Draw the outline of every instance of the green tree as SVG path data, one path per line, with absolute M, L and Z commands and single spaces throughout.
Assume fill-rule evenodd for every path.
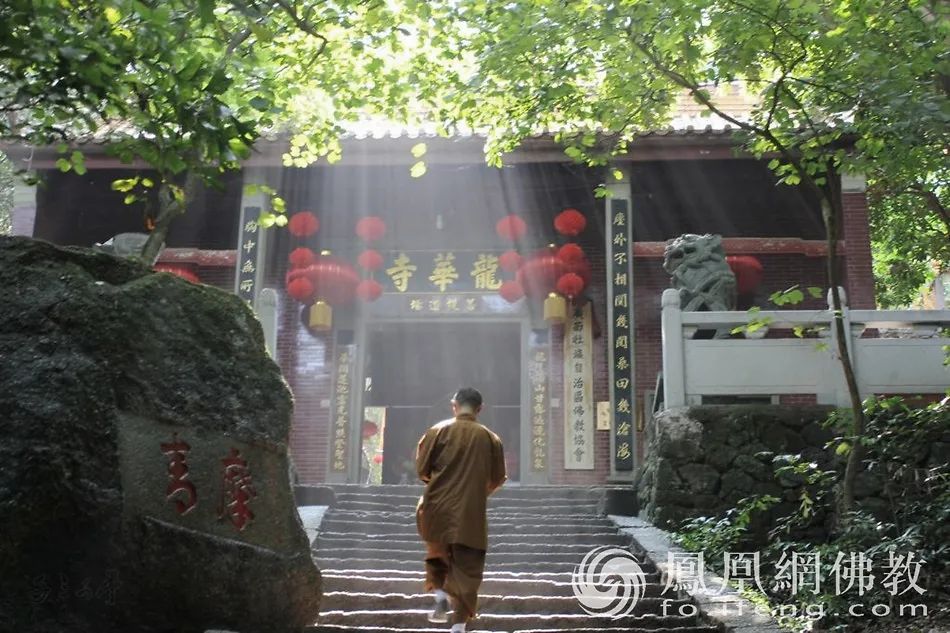
M 513 0 L 503 5 L 482 0 L 455 0 L 438 4 L 420 28 L 431 27 L 428 41 L 453 59 L 432 104 L 448 127 L 459 124 L 489 131 L 489 160 L 495 162 L 528 135 L 557 128 L 569 155 L 598 164 L 627 149 L 639 132 L 664 124 L 678 95 L 687 93 L 707 111 L 734 125 L 749 152 L 767 159 L 783 183 L 807 188 L 821 203 L 829 251 L 827 275 L 832 294 L 842 367 L 850 389 L 854 439 L 864 436 L 864 416 L 847 347 L 841 314 L 837 247 L 843 213 L 837 174 L 848 169 L 866 172 L 877 188 L 893 195 L 906 188 L 927 205 L 894 207 L 895 216 L 883 216 L 892 231 L 910 212 L 927 218 L 946 241 L 950 226 L 945 215 L 948 135 L 948 7 L 940 1 L 844 0 L 832 4 L 808 0 L 671 0 L 667 2 L 574 0 Z M 748 116 L 734 116 L 715 103 L 710 87 L 729 82 L 741 84 L 758 99 Z M 842 517 L 852 507 L 854 478 L 861 463 L 861 442 L 855 441 L 840 494 Z
M 410 90 L 405 73 L 399 72 L 405 34 L 398 21 L 401 4 L 343 0 L 334 3 L 297 0 L 14 0 L 0 7 L 0 115 L 0 138 L 34 146 L 59 146 L 59 169 L 85 172 L 81 142 L 101 142 L 111 154 L 130 164 L 138 162 L 158 173 L 157 179 L 136 176 L 114 183 L 130 203 L 157 204 L 149 211 L 155 226 L 141 256 L 151 263 L 157 256 L 171 222 L 186 209 L 189 196 L 199 182 L 214 185 L 223 171 L 240 167 L 261 135 L 295 130 L 286 161 L 303 166 L 322 157 L 332 161 L 340 156 L 339 135 L 344 122 L 375 114 L 401 118 L 408 116 Z M 275 197 L 273 211 L 262 218 L 265 224 L 283 224 L 282 201 Z

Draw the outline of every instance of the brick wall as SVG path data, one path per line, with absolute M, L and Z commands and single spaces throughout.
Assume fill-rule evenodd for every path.
M 293 421 L 290 436 L 290 451 L 299 482 L 303 484 L 315 484 L 324 482 L 326 478 L 329 454 L 330 409 L 328 403 L 331 399 L 333 369 L 334 343 L 332 336 L 314 334 L 301 325 L 301 306 L 281 292 L 278 340 L 278 361 L 294 397 Z
M 845 264 L 843 274 L 844 285 L 848 293 L 848 302 L 851 308 L 860 309 L 874 309 L 876 306 L 870 242 L 867 198 L 864 192 L 842 193 L 843 209 L 843 222 L 841 238 L 845 241 Z
M 229 292 L 233 292 L 234 286 L 235 271 L 233 266 L 199 266 L 194 270 L 202 283 L 222 289 Z

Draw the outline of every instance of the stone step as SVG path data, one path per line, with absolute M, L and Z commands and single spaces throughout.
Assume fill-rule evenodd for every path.
M 542 492 L 536 493 L 529 488 L 525 494 L 516 495 L 497 493 L 488 499 L 489 506 L 504 504 L 523 503 L 538 505 L 553 502 L 559 505 L 580 504 L 596 505 L 600 503 L 604 497 L 603 493 L 573 493 Z M 423 489 L 419 488 L 417 492 L 409 493 L 379 494 L 355 492 L 341 492 L 334 495 L 337 504 L 353 502 L 366 502 L 389 503 L 400 505 L 414 505 L 423 493 Z
M 517 629 L 518 633 L 719 633 L 720 629 L 713 626 L 698 625 L 682 627 L 637 628 L 627 627 L 567 628 L 529 628 Z M 446 633 L 447 629 L 444 625 L 439 628 L 431 628 L 435 625 L 421 626 L 414 626 L 407 628 L 384 627 L 376 626 L 370 627 L 362 626 L 357 629 L 344 625 L 324 624 L 305 628 L 306 633 L 340 633 L 348 631 L 358 630 L 362 633 Z M 466 629 L 467 633 L 509 633 L 506 631 L 497 631 L 486 629 L 476 621 Z
M 431 610 L 433 603 L 433 595 L 424 593 L 386 593 L 331 591 L 323 594 L 321 608 L 322 612 L 337 611 L 346 611 L 354 609 L 407 610 Z M 500 614 L 522 614 L 527 613 L 550 614 L 581 614 L 585 613 L 577 599 L 573 596 L 521 595 L 497 595 L 482 591 L 479 596 L 479 611 L 485 613 Z M 680 613 L 679 609 L 689 602 L 672 596 L 668 597 L 646 597 L 639 599 L 630 615 L 661 614 L 665 604 L 666 612 L 676 614 Z
M 572 502 L 568 500 L 507 500 L 488 504 L 489 515 L 496 514 L 521 514 L 525 513 L 546 514 L 576 514 L 595 515 L 599 513 L 600 504 L 592 502 Z M 357 511 L 414 512 L 417 504 L 417 498 L 406 502 L 386 500 L 339 500 L 331 507 L 335 510 Z
M 421 591 L 424 585 L 424 575 L 421 571 L 410 572 L 387 570 L 344 570 L 343 572 L 331 571 L 323 571 L 322 575 L 326 586 L 342 592 L 367 593 L 382 591 L 411 594 Z M 554 575 L 510 574 L 486 573 L 479 592 L 487 594 L 519 596 L 524 595 L 540 595 L 554 597 L 574 597 L 570 574 Z M 643 597 L 660 597 L 671 593 L 665 591 L 665 586 L 657 581 L 644 585 Z
M 588 523 L 596 523 L 604 525 L 612 525 L 611 521 L 604 515 L 594 515 L 584 512 L 573 512 L 571 507 L 554 508 L 546 507 L 539 510 L 514 510 L 494 511 L 488 510 L 488 521 L 524 521 L 526 517 L 531 517 L 550 525 L 553 520 L 559 525 L 562 521 Z M 335 517 L 393 522 L 404 521 L 408 519 L 415 520 L 415 508 L 408 510 L 352 510 L 344 508 L 332 507 L 327 512 Z
M 625 546 L 630 544 L 632 539 L 630 535 L 615 532 L 576 532 L 551 534 L 550 530 L 544 531 L 539 530 L 535 532 L 489 533 L 489 550 L 507 543 L 544 543 L 555 542 L 568 545 L 581 544 L 595 546 L 612 545 Z M 419 542 L 419 535 L 415 529 L 398 532 L 385 533 L 359 532 L 337 532 L 324 530 L 321 526 L 319 537 L 329 539 L 338 539 L 357 542 L 362 546 L 374 547 L 376 542 L 399 541 Z
M 528 534 L 542 534 L 549 539 L 558 533 L 577 534 L 586 532 L 591 534 L 616 532 L 615 526 L 608 519 L 583 522 L 561 522 L 554 528 L 551 523 L 544 523 L 540 517 L 519 521 L 507 521 L 489 520 L 489 535 Z M 417 527 L 414 517 L 395 522 L 374 520 L 370 522 L 363 518 L 339 517 L 329 510 L 324 516 L 320 525 L 320 531 L 343 533 L 359 533 L 370 532 L 378 534 L 417 534 Z
M 523 564 L 526 570 L 531 569 L 536 564 L 557 564 L 579 565 L 589 550 L 543 552 L 545 551 L 506 551 L 488 550 L 486 558 L 486 568 L 501 564 Z M 411 549 L 391 549 L 370 551 L 358 547 L 349 548 L 313 549 L 313 554 L 318 558 L 328 558 L 350 560 L 403 561 L 413 561 L 421 564 L 425 557 L 425 550 L 420 547 Z M 643 567 L 645 563 L 640 556 L 632 555 Z
M 579 542 L 573 542 L 558 535 L 554 538 L 525 539 L 518 536 L 506 536 L 503 540 L 495 539 L 489 543 L 488 553 L 518 552 L 531 553 L 571 553 L 583 555 L 595 548 L 620 541 L 625 537 L 618 534 L 607 543 L 586 537 Z M 419 537 L 403 539 L 377 539 L 355 538 L 342 536 L 336 537 L 321 532 L 314 546 L 315 550 L 331 552 L 338 548 L 378 552 L 393 550 L 406 550 L 424 552 L 425 548 Z M 630 537 L 626 536 L 626 543 L 630 542 Z
M 347 558 L 325 557 L 317 557 L 317 565 L 322 570 L 338 572 L 345 570 L 394 570 L 411 571 L 417 569 L 423 569 L 424 563 L 421 557 L 414 559 Z M 489 559 L 485 566 L 496 570 L 532 574 L 541 573 L 564 574 L 568 576 L 573 572 L 579 561 L 575 560 L 568 562 L 558 561 L 534 562 L 528 563 L 515 558 L 515 562 L 497 561 Z M 659 582 L 658 575 L 650 570 L 645 569 L 647 582 Z
M 620 532 L 602 512 L 609 492 L 603 487 L 508 486 L 489 500 L 489 548 L 480 595 L 480 617 L 468 627 L 470 633 L 518 632 L 545 633 L 610 631 L 632 633 L 714 633 L 717 628 L 700 624 L 697 615 L 682 616 L 679 609 L 690 605 L 673 591 L 667 592 L 654 565 L 638 556 L 646 583 L 633 613 L 618 619 L 592 617 L 585 612 L 575 597 L 571 581 L 574 570 L 588 552 L 605 544 L 628 549 L 633 538 Z M 321 616 L 307 633 L 333 633 L 359 631 L 372 633 L 447 632 L 447 626 L 429 624 L 426 619 L 432 605 L 431 595 L 424 593 L 424 548 L 416 531 L 415 508 L 422 486 L 342 486 L 332 486 L 334 502 L 323 518 L 313 551 L 325 582 Z
M 608 626 L 653 631 L 657 629 L 696 626 L 696 616 L 663 615 L 626 616 L 618 618 L 607 618 L 591 616 L 585 613 L 576 614 L 570 613 L 548 614 L 529 613 L 513 614 L 486 613 L 480 614 L 473 626 L 493 631 L 522 631 L 532 629 L 597 629 Z M 426 618 L 431 609 L 403 610 L 329 610 L 322 613 L 315 625 L 343 625 L 364 631 L 371 627 L 384 626 L 406 628 L 428 624 Z
M 576 500 L 588 500 L 595 501 L 603 498 L 612 489 L 629 491 L 629 487 L 619 486 L 610 487 L 606 486 L 569 486 L 547 485 L 513 485 L 509 483 L 492 495 L 491 499 L 529 499 L 560 498 Z M 420 496 L 425 488 L 421 485 L 394 485 L 388 484 L 380 485 L 334 484 L 328 486 L 338 498 L 347 494 L 376 496 L 380 498 L 399 496 Z
M 562 515 L 550 515 L 523 513 L 495 514 L 489 513 L 488 518 L 489 525 L 497 528 L 510 526 L 516 528 L 523 526 L 544 527 L 549 533 L 557 531 L 574 531 L 567 528 L 578 528 L 608 530 L 616 526 L 606 516 L 594 516 L 582 514 Z M 382 524 L 415 527 L 416 523 L 415 512 L 408 513 L 390 512 L 360 512 L 331 509 L 324 516 L 323 523 L 348 525 L 355 529 Z M 335 526 L 333 531 L 351 531 Z

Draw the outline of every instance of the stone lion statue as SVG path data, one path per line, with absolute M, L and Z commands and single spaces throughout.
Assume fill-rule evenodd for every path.
M 670 274 L 673 287 L 679 291 L 682 311 L 729 311 L 735 309 L 736 299 L 736 283 L 735 276 L 726 262 L 721 235 L 704 235 L 686 234 L 667 242 L 664 254 L 664 270 Z

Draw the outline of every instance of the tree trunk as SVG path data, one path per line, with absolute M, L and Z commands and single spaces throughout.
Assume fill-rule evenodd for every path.
M 851 447 L 838 499 L 839 504 L 837 521 L 840 526 L 847 521 L 847 514 L 854 509 L 854 488 L 856 477 L 862 466 L 863 450 L 862 440 L 865 430 L 865 421 L 862 402 L 847 342 L 852 333 L 845 331 L 840 292 L 837 255 L 838 229 L 841 217 L 840 198 L 836 187 L 829 185 L 832 190 L 821 199 L 822 216 L 825 224 L 828 253 L 826 265 L 832 300 L 833 320 L 837 350 L 848 388 L 852 414 Z M 828 175 L 829 184 L 834 182 L 833 174 Z

